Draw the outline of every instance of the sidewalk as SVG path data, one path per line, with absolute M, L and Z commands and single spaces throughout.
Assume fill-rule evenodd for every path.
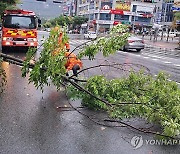
M 162 37 L 158 37 L 157 41 L 154 41 L 154 40 L 153 36 L 151 40 L 150 41 L 150 36 L 145 36 L 144 38 L 145 44 L 146 44 L 156 47 L 163 49 L 176 50 L 174 49 L 178 47 L 179 38 L 169 38 L 168 42 L 167 43 L 167 38 L 164 37 L 162 41 L 161 38 Z M 142 37 L 141 35 L 140 37 Z

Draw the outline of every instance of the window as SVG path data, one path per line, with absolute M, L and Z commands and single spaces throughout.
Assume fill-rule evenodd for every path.
M 96 12 L 95 17 L 96 20 L 98 18 L 98 14 Z
M 35 29 L 36 27 L 35 17 L 23 16 L 18 16 L 12 15 L 14 16 L 7 15 L 9 16 L 5 16 L 4 21 L 4 27 L 9 28 L 24 28 L 31 29 Z
M 152 18 L 139 17 L 135 17 L 135 21 L 142 22 L 150 23 L 151 19 Z M 134 20 L 134 15 L 132 18 L 132 23 Z
M 94 5 L 95 7 L 94 2 L 91 2 L 89 6 L 89 9 L 94 9 Z
M 133 5 L 132 12 L 136 12 L 137 6 L 138 5 Z
M 94 19 L 94 14 L 90 14 L 90 15 L 89 19 L 92 20 Z
M 115 15 L 114 19 L 117 20 L 124 21 L 128 21 L 129 20 L 129 16 L 127 15 L 121 15 L 115 14 Z
M 111 20 L 111 14 L 103 13 L 101 13 L 100 16 L 100 20 Z

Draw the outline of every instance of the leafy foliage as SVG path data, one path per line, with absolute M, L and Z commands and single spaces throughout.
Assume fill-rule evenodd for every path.
M 122 78 L 118 79 L 108 80 L 103 76 L 94 76 L 88 79 L 88 81 L 82 85 L 87 90 L 96 96 L 105 100 L 112 104 L 112 107 L 107 105 L 84 92 L 84 93 L 78 90 L 71 86 L 69 86 L 68 94 L 71 98 L 76 99 L 82 99 L 82 104 L 91 108 L 96 109 L 101 109 L 105 110 L 109 113 L 111 117 L 116 118 L 121 118 L 119 119 L 133 117 L 137 116 L 145 118 L 151 122 L 155 122 L 159 124 L 163 127 L 163 134 L 170 136 L 175 136 L 180 134 L 180 90 L 175 82 L 168 81 L 168 76 L 162 72 L 155 78 L 149 75 L 144 75 L 142 71 L 137 73 L 133 72 L 126 78 Z
M 174 15 L 174 20 L 172 22 L 172 28 L 177 29 L 179 31 L 180 31 L 180 27 L 176 22 L 180 20 L 180 12 L 175 12 Z
M 180 12 L 176 12 L 175 15 L 176 20 L 180 20 Z
M 65 65 L 66 61 L 65 54 L 65 47 L 64 49 L 65 44 L 68 40 L 65 27 L 63 30 L 63 34 L 62 43 L 60 46 L 58 43 L 58 39 L 60 31 L 61 33 L 61 28 L 57 26 L 50 32 L 50 36 L 49 37 L 45 42 L 39 58 L 36 62 L 34 68 L 30 71 L 29 70 L 30 63 L 33 58 L 35 53 L 35 49 L 30 49 L 27 54 L 26 59 L 24 63 L 24 67 L 22 69 L 22 74 L 24 78 L 28 72 L 29 73 L 30 72 L 30 76 L 29 81 L 34 83 L 35 87 L 43 89 L 44 84 L 45 85 L 49 85 L 48 81 L 49 77 L 57 88 L 58 90 L 61 86 L 61 82 L 63 81 L 62 76 L 66 74 Z M 129 35 L 130 34 L 125 31 L 127 31 L 127 27 L 123 25 L 120 25 L 115 28 L 112 31 L 111 35 L 107 38 L 100 39 L 96 42 L 87 47 L 84 51 L 80 52 L 80 57 L 87 56 L 90 58 L 88 59 L 93 59 L 96 53 L 100 51 L 102 52 L 104 56 L 114 53 L 123 46 L 126 41 L 126 39 Z M 121 32 L 121 35 L 118 33 L 117 32 Z M 115 36 L 115 32 L 117 36 L 116 38 Z
M 72 25 L 73 28 L 77 28 L 75 27 L 79 26 L 84 23 L 88 21 L 88 19 L 84 17 L 78 16 L 73 17 L 69 16 L 60 15 L 60 16 L 53 19 L 49 20 L 46 21 L 43 26 L 46 28 L 53 27 L 57 25 L 61 26 L 65 26 L 68 25 L 68 26 Z
M 82 16 L 76 16 L 72 18 L 73 29 L 74 28 L 78 27 L 76 26 L 81 26 L 81 24 L 86 23 L 88 20 L 89 19 Z
M 128 27 L 126 25 L 120 24 L 116 26 L 110 31 L 110 35 L 107 36 L 109 37 L 102 37 L 93 42 L 91 45 L 87 45 L 83 51 L 79 52 L 79 58 L 85 57 L 84 56 L 89 58 L 89 60 L 93 60 L 95 56 L 98 52 L 102 52 L 103 56 L 107 56 L 114 53 L 118 50 L 122 48 L 125 45 L 130 34 L 128 32 Z
M 179 135 L 180 125 L 180 90 L 175 82 L 168 81 L 168 76 L 163 73 L 159 73 L 159 75 L 155 78 L 151 77 L 153 76 L 146 75 L 141 71 L 137 73 L 132 72 L 127 78 L 123 78 L 108 80 L 103 76 L 94 76 L 89 78 L 86 83 L 78 83 L 83 87 L 92 94 L 97 97 L 110 103 L 111 103 L 112 107 L 106 104 L 92 96 L 81 90 L 83 89 L 78 90 L 74 86 L 69 86 L 68 92 L 70 97 L 74 99 L 82 99 L 82 104 L 91 108 L 98 110 L 102 109 L 107 111 L 112 118 L 121 118 L 119 119 L 137 116 L 145 118 L 151 122 L 155 122 L 161 125 L 163 129 L 163 133 L 166 135 L 173 136 Z M 57 41 L 58 43 L 59 30 L 52 30 L 48 39 L 45 43 L 39 59 L 35 64 L 35 66 L 30 72 L 30 76 L 29 81 L 34 83 L 35 86 L 42 89 L 44 85 L 49 85 L 48 80 L 50 78 L 56 87 L 59 89 L 63 80 L 62 76 L 65 75 L 66 71 L 64 65 L 65 64 L 64 49 L 59 47 Z M 79 53 L 79 57 L 87 57 L 92 61 L 98 52 L 102 52 L 104 56 L 114 53 L 124 45 L 129 34 L 125 25 L 119 25 L 112 29 L 109 36 L 102 38 L 98 39 L 91 44 L 85 47 L 86 48 Z M 29 71 L 30 59 L 33 57 L 34 51 L 30 50 L 27 55 L 27 58 L 24 64 L 25 65 L 22 70 L 24 77 Z M 63 40 L 64 43 L 68 40 L 64 30 L 64 35 Z M 52 53 L 57 49 L 60 50 L 56 53 L 56 57 Z
M 176 83 L 168 80 L 168 76 L 164 73 L 159 73 L 156 79 L 149 75 L 146 75 L 141 71 L 137 73 L 133 72 L 126 78 L 120 78 L 109 80 L 102 76 L 93 76 L 86 80 L 88 82 L 77 83 L 88 91 L 93 95 L 90 95 L 70 82 L 72 84 L 68 86 L 68 94 L 73 99 L 82 99 L 82 104 L 91 108 L 98 110 L 104 110 L 108 112 L 111 117 L 120 119 L 138 116 L 145 118 L 149 121 L 157 123 L 161 125 L 163 129 L 163 134 L 170 136 L 175 136 L 180 134 L 180 90 Z M 62 44 L 58 44 L 58 39 L 61 30 L 58 26 L 50 32 L 49 38 L 45 41 L 43 50 L 41 52 L 39 59 L 35 62 L 34 67 L 30 71 L 31 61 L 36 50 L 32 49 L 28 51 L 22 72 L 23 77 L 30 72 L 29 81 L 34 83 L 35 87 L 43 89 L 44 85 L 50 85 L 50 80 L 59 89 L 64 79 L 64 76 L 66 72 L 65 67 L 66 59 L 64 54 L 65 50 L 64 45 L 68 40 L 65 28 L 64 30 Z M 96 54 L 100 52 L 105 56 L 107 56 L 114 53 L 125 45 L 128 35 L 129 37 L 128 28 L 124 25 L 118 25 L 112 29 L 108 37 L 100 38 L 96 40 L 92 43 L 85 47 L 85 49 L 79 52 L 79 58 L 87 57 L 91 60 L 93 60 Z M 112 105 L 109 105 L 94 97 L 101 98 Z M 71 82 L 70 78 L 67 79 Z
M 9 8 L 13 8 L 16 7 L 12 5 L 19 3 L 18 2 L 20 1 L 18 0 L 1 0 L 0 3 L 0 16 L 2 14 L 5 9 Z
M 68 25 L 72 23 L 72 21 L 71 17 L 61 15 L 61 16 L 55 18 L 48 21 L 44 24 L 44 27 L 55 27 L 56 25 L 63 26 Z
M 66 70 L 65 69 L 65 64 L 66 60 L 64 55 L 65 53 L 65 48 L 59 44 L 58 41 L 59 34 L 61 31 L 60 27 L 55 27 L 50 33 L 50 34 L 49 38 L 45 41 L 43 50 L 42 50 L 39 58 L 35 63 L 35 67 L 33 67 L 31 71 L 29 69 L 30 63 L 34 56 L 36 50 L 34 49 L 33 48 L 28 51 L 26 59 L 24 63 L 24 67 L 22 69 L 22 76 L 25 77 L 27 73 L 31 72 L 30 73 L 29 82 L 33 82 L 35 86 L 35 87 L 43 89 L 44 85 L 50 85 L 50 83 L 48 83 L 49 79 L 51 79 L 53 83 L 57 88 L 58 89 L 60 88 L 62 80 L 62 74 L 65 74 Z M 68 40 L 68 38 L 65 32 L 63 34 L 62 41 L 64 45 Z

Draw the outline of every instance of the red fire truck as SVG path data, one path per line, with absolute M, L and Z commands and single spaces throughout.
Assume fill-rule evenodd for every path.
M 2 51 L 5 52 L 8 48 L 15 47 L 24 47 L 28 48 L 29 47 L 33 47 L 37 48 L 38 43 L 37 38 L 37 29 L 40 24 L 40 20 L 38 20 L 34 12 L 25 10 L 5 10 L 2 17 L 2 40 Z

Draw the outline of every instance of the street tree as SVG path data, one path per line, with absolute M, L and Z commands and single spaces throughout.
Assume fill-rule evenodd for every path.
M 82 16 L 75 16 L 74 18 L 73 16 L 72 23 L 73 28 L 75 28 L 79 29 L 82 24 L 87 22 L 88 20 L 88 19 Z
M 60 15 L 60 16 L 50 20 L 47 20 L 43 25 L 43 27 L 47 28 L 54 27 L 57 25 L 62 26 L 70 26 L 68 25 L 72 24 L 72 18 L 68 16 Z
M 15 6 L 15 4 L 19 3 L 19 0 L 1 0 L 0 3 L 0 16 L 2 14 L 4 10 L 10 8 L 14 8 Z
M 178 19 L 176 20 L 180 20 L 180 12 L 176 12 L 175 15 L 175 17 Z
M 180 21 L 180 12 L 175 12 L 174 15 L 174 19 L 172 23 L 172 27 L 175 29 L 178 29 L 180 32 L 180 27 L 177 23 L 177 21 Z
M 44 28 L 48 28 L 52 27 L 51 22 L 50 21 L 46 21 L 43 25 Z
M 26 60 L 24 61 L 7 55 L 1 54 L 3 60 L 23 66 L 22 71 L 22 76 L 25 77 L 29 73 L 29 82 L 34 84 L 34 86 L 43 90 L 44 86 L 50 86 L 51 84 L 55 85 L 58 90 L 63 86 L 67 92 L 69 97 L 73 99 L 81 99 L 83 105 L 93 109 L 106 111 L 109 115 L 110 119 L 105 119 L 106 122 L 117 122 L 134 129 L 147 133 L 152 133 L 159 136 L 171 138 L 180 135 L 180 89 L 176 83 L 168 80 L 168 76 L 164 73 L 160 72 L 157 77 L 153 77 L 150 73 L 147 68 L 138 64 L 124 63 L 115 63 L 107 62 L 107 64 L 100 64 L 84 68 L 78 72 L 78 78 L 74 75 L 66 76 L 66 70 L 65 65 L 67 58 L 71 58 L 71 54 L 76 50 L 74 50 L 65 58 L 65 54 L 66 51 L 64 47 L 68 40 L 68 38 L 65 29 L 63 33 L 61 46 L 58 45 L 59 37 L 61 30 L 60 28 L 55 28 L 50 32 L 50 36 L 45 42 L 39 58 L 35 63 L 30 62 L 33 58 L 36 51 L 32 49 L 29 50 L 26 56 Z M 87 44 L 83 44 L 84 48 L 78 51 L 78 59 L 86 58 L 91 61 L 95 60 L 97 54 L 102 54 L 105 58 L 114 53 L 125 45 L 130 34 L 126 25 L 119 24 L 111 29 L 110 34 L 106 37 L 99 38 L 96 40 Z M 162 129 L 160 132 L 144 131 L 122 121 L 123 118 L 130 118 L 132 117 L 141 117 L 151 122 L 159 124 Z M 101 74 L 102 75 L 94 75 L 90 77 L 81 75 L 88 70 L 96 68 L 102 69 L 102 67 L 108 67 L 109 69 L 115 69 L 116 72 L 120 71 L 119 77 L 114 77 Z M 0 68 L 1 82 L 0 87 L 5 86 L 5 72 Z M 120 77 L 123 71 L 128 72 L 128 76 Z M 138 73 L 133 68 L 134 66 L 139 68 Z
M 87 22 L 88 20 L 87 18 L 79 16 L 72 17 L 63 15 L 60 15 L 60 16 L 50 20 L 46 22 L 45 21 L 44 27 L 48 26 L 53 27 L 57 26 L 55 25 L 64 26 L 66 25 L 73 28 L 73 29 L 77 29 L 75 28 L 79 29 L 81 25 L 82 24 Z M 49 23 L 50 21 L 50 25 Z

